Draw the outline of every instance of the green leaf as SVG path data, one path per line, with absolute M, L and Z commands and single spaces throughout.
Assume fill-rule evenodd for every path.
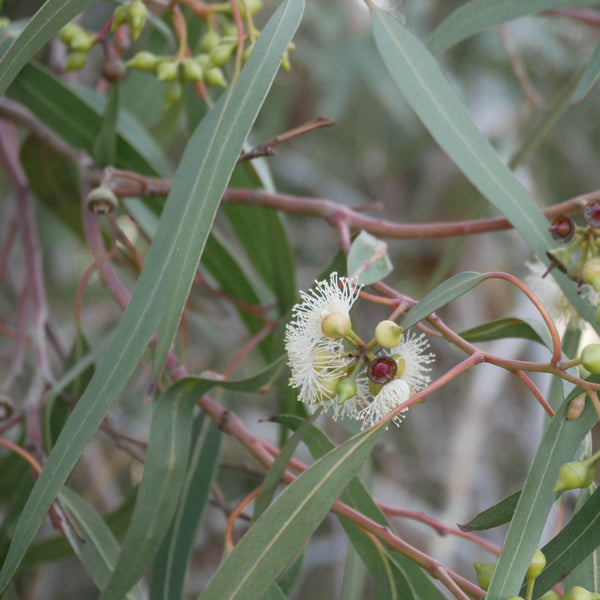
M 303 0 L 288 0 L 278 10 L 263 30 L 251 56 L 224 104 L 219 104 L 207 114 L 187 145 L 172 191 L 165 205 L 156 236 L 147 257 L 130 302 L 84 394 L 74 409 L 30 495 L 17 524 L 15 535 L 0 573 L 0 591 L 6 587 L 40 525 L 43 517 L 77 461 L 88 441 L 101 423 L 117 395 L 125 385 L 146 348 L 167 307 L 175 315 L 180 315 L 186 298 L 182 293 L 187 280 L 191 281 L 218 203 L 216 196 L 217 188 L 226 184 L 225 170 L 232 168 L 239 152 L 238 137 L 244 136 L 261 104 L 293 32 L 299 23 L 303 8 Z M 195 256 L 185 256 L 185 272 L 176 272 L 179 293 L 175 295 L 182 306 L 166 303 L 167 297 L 174 302 L 171 294 L 175 265 L 182 268 L 180 254 L 195 251 Z M 163 354 L 167 351 L 171 329 L 178 320 L 178 316 L 163 325 Z M 229 166 L 221 162 L 237 146 Z M 220 172 L 216 179 L 207 167 L 208 162 Z M 186 234 L 193 239 L 181 240 Z M 197 229 L 187 227 L 191 222 Z
M 383 561 L 379 552 L 368 537 L 351 523 L 344 519 L 340 519 L 347 535 L 370 572 L 378 588 L 377 598 L 391 598 L 396 593 L 401 600 L 443 600 L 443 596 L 422 569 L 408 558 L 397 552 L 387 551 L 387 556 Z M 386 527 L 393 529 L 379 508 L 356 476 L 349 484 L 341 499 L 345 503 Z M 335 446 L 324 433 L 312 424 L 302 438 L 315 460 Z M 295 431 L 304 421 L 296 416 L 287 415 L 272 417 L 273 421 L 281 423 Z
M 56 394 L 51 394 L 44 408 L 44 440 L 48 452 L 52 448 L 62 429 L 71 411 L 71 406 Z M 77 366 L 90 352 L 90 346 L 82 331 L 78 328 L 69 354 L 65 362 L 63 371 L 67 372 Z M 64 389 L 65 395 L 74 401 L 78 401 L 93 375 L 94 367 L 90 363 L 86 368 L 79 373 Z
M 484 510 L 466 524 L 458 526 L 461 530 L 466 532 L 473 531 L 487 530 L 504 524 L 510 522 L 514 513 L 518 501 L 522 491 L 520 490 L 508 496 L 496 504 Z
M 47 0 L 34 15 L 17 38 L 12 43 L 0 60 L 0 96 L 2 96 L 27 62 L 36 54 L 39 49 L 69 21 L 78 14 L 94 3 L 94 0 Z
M 151 600 L 174 600 L 183 597 L 186 570 L 192 553 L 196 536 L 211 490 L 211 485 L 217 470 L 221 447 L 222 435 L 218 427 L 201 413 L 196 419 L 194 426 L 193 437 L 196 441 L 191 451 L 186 476 L 180 494 L 179 504 L 171 527 L 156 557 L 153 567 L 150 594 Z
M 477 189 L 508 219 L 541 261 L 548 264 L 547 251 L 555 245 L 548 231 L 548 222 L 524 187 L 514 176 L 479 130 L 441 71 L 434 58 L 417 38 L 389 15 L 376 7 L 372 7 L 373 27 L 377 47 L 394 82 L 436 141 Z M 600 330 L 595 321 L 592 306 L 578 296 L 576 286 L 562 273 L 554 275 L 565 295 L 582 316 Z M 530 4 L 512 0 L 511 4 Z
M 494 25 L 506 22 L 528 14 L 533 14 L 553 8 L 577 5 L 581 6 L 593 4 L 597 4 L 597 0 L 529 0 L 525 1 L 521 0 L 471 0 L 458 8 L 440 25 L 429 39 L 427 45 L 432 53 L 439 54 L 464 39 Z
M 281 480 L 286 469 L 298 445 L 302 440 L 307 431 L 312 425 L 314 421 L 319 415 L 321 411 L 318 410 L 300 426 L 281 449 L 280 452 L 269 469 L 261 485 L 261 491 L 256 499 L 252 519 L 253 523 L 265 511 L 275 496 L 276 489 Z
M 293 256 L 289 241 L 280 216 L 276 211 L 258 206 L 224 204 L 223 209 L 237 237 L 243 246 L 247 257 L 276 297 L 280 314 L 284 315 L 297 300 L 297 291 Z M 251 189 L 269 186 L 269 174 L 260 162 L 255 164 L 246 162 L 237 166 L 232 176 L 231 186 Z
M 109 579 L 115 565 L 119 551 L 119 544 L 105 522 L 95 509 L 91 506 L 77 494 L 64 486 L 59 495 L 77 527 L 77 535 L 74 531 L 70 536 L 70 543 L 76 554 L 92 578 L 99 589 L 103 588 Z M 127 600 L 141 599 L 140 591 L 135 588 L 130 591 L 125 590 Z
M 542 594 L 561 580 L 565 574 L 572 571 L 600 545 L 600 491 L 597 489 L 566 526 L 548 543 L 542 549 L 547 561 L 546 566 L 540 576 L 536 579 L 535 586 L 536 595 Z
M 157 400 L 152 421 L 144 472 L 130 524 L 117 562 L 109 580 L 102 588 L 101 600 L 119 600 L 140 578 L 156 552 L 170 524 L 176 509 L 180 491 L 184 480 L 191 439 L 192 411 L 199 398 L 198 386 L 188 379 L 182 379 L 169 388 Z
M 103 589 L 101 600 L 116 600 L 140 578 L 158 550 L 160 544 L 172 521 L 183 486 L 189 454 L 192 426 L 191 412 L 194 406 L 204 393 L 217 385 L 232 390 L 257 391 L 270 381 L 279 370 L 282 358 L 258 374 L 246 379 L 225 381 L 202 377 L 187 377 L 179 380 L 164 393 L 157 402 L 152 422 L 143 476 L 131 521 L 118 561 L 107 587 Z M 199 473 L 192 471 L 191 476 L 205 485 L 194 490 L 194 494 L 203 495 L 205 503 L 216 464 L 216 456 L 207 457 L 205 448 L 201 448 L 200 453 L 206 460 L 206 470 Z M 180 540 L 174 539 L 169 549 L 170 559 L 179 551 L 190 552 L 194 537 L 187 531 Z M 192 519 L 200 519 L 202 506 L 184 506 L 178 517 Z M 215 451 L 214 438 L 219 439 L 218 433 L 213 430 L 209 452 Z M 173 526 L 176 533 L 180 533 L 183 522 L 178 519 Z M 186 490 L 189 494 L 191 482 L 188 478 Z M 174 573 L 168 570 L 169 584 Z
M 64 83 L 42 66 L 32 63 L 26 66 L 8 91 L 8 95 L 28 108 L 38 118 L 71 145 L 92 154 L 94 145 L 102 126 L 106 100 L 90 90 L 81 89 Z M 162 151 L 135 118 L 121 109 L 117 129 L 118 133 L 116 142 L 117 166 L 144 174 L 170 176 L 169 162 Z
M 556 94 L 551 103 L 526 136 L 520 148 L 509 161 L 508 165 L 510 169 L 514 169 L 523 163 L 526 159 L 539 145 L 548 135 L 565 112 L 570 107 L 572 100 L 572 96 L 582 75 L 582 71 L 578 70 L 572 76 L 567 83 L 563 85 L 558 94 Z
M 456 275 L 447 280 L 426 294 L 417 304 L 412 307 L 404 317 L 400 320 L 399 325 L 405 329 L 409 328 L 428 316 L 449 302 L 461 296 L 475 287 L 487 278 L 487 274 L 481 274 L 474 272 L 464 272 Z
M 102 167 L 116 164 L 116 144 L 120 102 L 119 97 L 120 86 L 118 81 L 112 83 L 109 89 L 108 95 L 102 121 L 102 125 L 93 146 L 93 154 L 100 167 Z
M 80 177 L 76 164 L 72 160 L 60 155 L 46 143 L 35 135 L 29 135 L 21 145 L 20 156 L 20 161 L 26 174 L 30 186 L 36 196 L 49 211 L 81 239 L 83 239 L 83 234 L 81 214 L 81 204 Z
M 526 339 L 551 347 L 552 345 L 547 329 L 539 322 L 534 320 L 508 317 L 492 321 L 479 326 L 474 327 L 460 333 L 460 336 L 472 343 L 476 343 L 506 338 L 519 338 Z
M 577 420 L 567 420 L 565 414 L 570 400 L 578 394 L 581 390 L 575 389 L 557 411 L 546 429 L 530 468 L 503 545 L 503 551 L 498 561 L 485 600 L 502 600 L 518 593 L 530 561 L 537 546 L 549 513 L 555 499 L 555 493 L 552 491 L 560 465 L 572 459 L 578 445 L 597 420 L 597 416 L 590 402 Z
M 589 60 L 580 78 L 577 86 L 572 96 L 571 101 L 574 104 L 580 102 L 590 91 L 600 76 L 600 42 L 598 42 L 595 47 Z
M 278 69 L 283 55 L 301 19 L 304 6 L 304 0 L 287 0 L 268 21 L 254 47 L 249 59 L 237 79 L 204 119 L 211 126 L 200 127 L 189 142 L 195 145 L 195 152 L 186 152 L 181 161 L 167 201 L 182 207 L 174 216 L 170 236 L 176 236 L 178 240 L 177 252 L 169 256 L 170 279 L 166 291 L 166 305 L 170 308 L 162 314 L 155 351 L 152 375 L 156 382 L 173 341 L 185 302 L 219 203 L 236 163 L 241 149 Z
M 350 278 L 357 278 L 358 285 L 368 285 L 380 281 L 392 271 L 393 267 L 387 252 L 387 243 L 366 232 L 362 231 L 353 241 L 348 256 L 348 274 Z
M 569 574 L 564 583 L 566 590 L 578 584 L 591 592 L 600 593 L 600 545 L 580 564 Z M 575 508 L 576 513 L 588 501 L 591 495 L 590 488 L 585 488 L 580 491 Z
M 202 595 L 202 600 L 223 600 L 235 598 L 239 600 L 255 600 L 264 594 L 296 553 L 301 548 L 328 513 L 333 504 L 369 455 L 381 432 L 378 428 L 371 428 L 349 440 L 316 462 L 285 490 L 254 524 L 220 566 Z

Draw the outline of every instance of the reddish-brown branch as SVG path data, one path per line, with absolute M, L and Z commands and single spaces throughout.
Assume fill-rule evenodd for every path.
M 425 524 L 434 529 L 441 536 L 452 535 L 466 539 L 478 545 L 496 555 L 500 555 L 501 548 L 483 539 L 471 532 L 465 532 L 456 527 L 450 527 L 431 517 L 420 511 L 414 511 L 392 507 L 378 503 L 381 510 L 388 516 L 393 516 L 406 518 L 418 521 Z

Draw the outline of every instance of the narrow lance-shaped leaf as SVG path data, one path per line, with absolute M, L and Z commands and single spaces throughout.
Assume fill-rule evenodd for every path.
M 218 468 L 222 435 L 217 426 L 201 413 L 193 429 L 192 437 L 196 440 L 191 452 L 186 477 L 180 492 L 179 504 L 171 527 L 153 563 L 150 593 L 151 600 L 175 600 L 183 597 L 186 571 L 194 546 L 197 531 L 211 492 L 211 485 Z
M 441 71 L 434 58 L 421 42 L 403 26 L 382 10 L 372 6 L 373 31 L 378 50 L 394 82 L 436 141 L 477 189 L 506 217 L 520 234 L 540 260 L 548 264 L 546 252 L 555 245 L 548 231 L 548 222 L 524 187 L 514 176 L 479 130 Z M 595 322 L 592 306 L 578 296 L 576 286 L 563 274 L 553 273 L 565 295 L 580 314 L 600 331 L 600 327 Z
M 105 522 L 95 509 L 73 491 L 65 487 L 60 493 L 60 497 L 78 529 L 77 535 L 72 535 L 71 543 L 78 557 L 82 562 L 100 590 L 105 586 L 114 568 L 119 552 L 119 545 L 113 534 Z M 136 600 L 142 598 L 137 586 L 126 594 L 127 600 Z
M 536 595 L 543 593 L 549 589 L 563 578 L 565 573 L 572 571 L 600 545 L 600 493 L 597 489 L 589 499 L 573 517 L 565 527 L 546 545 L 542 549 L 547 561 L 546 567 L 536 581 L 535 585 Z
M 595 47 L 584 71 L 573 94 L 571 101 L 573 104 L 580 102 L 590 91 L 600 76 L 600 42 L 598 42 Z
M 102 592 L 101 600 L 118 600 L 141 577 L 156 553 L 175 513 L 183 484 L 188 460 L 193 422 L 191 415 L 193 407 L 203 394 L 215 386 L 247 391 L 256 391 L 272 380 L 280 369 L 282 358 L 258 374 L 244 380 L 222 381 L 213 378 L 189 377 L 180 380 L 169 388 L 157 402 L 152 422 L 143 478 L 137 496 L 135 507 L 119 558 L 109 582 Z M 210 472 L 214 473 L 214 464 Z
M 384 562 L 370 539 L 354 525 L 344 519 L 340 519 L 347 535 L 370 572 L 377 585 L 377 599 L 391 598 L 395 592 L 403 600 L 442 600 L 443 596 L 423 570 L 408 558 L 396 552 L 388 551 Z M 340 500 L 384 526 L 392 528 L 386 518 L 358 478 L 353 478 Z M 324 433 L 311 424 L 302 439 L 316 460 L 335 446 Z M 303 420 L 290 414 L 272 418 L 273 420 L 295 430 L 303 424 Z
M 502 600 L 518 593 L 530 561 L 537 546 L 546 521 L 555 499 L 555 494 L 552 490 L 560 465 L 572 459 L 575 451 L 580 442 L 597 420 L 597 416 L 590 402 L 578 419 L 569 421 L 565 416 L 569 401 L 579 393 L 577 389 L 572 392 L 553 417 L 544 434 L 532 463 L 511 522 L 503 547 L 503 551 L 498 561 L 485 600 Z
M 205 117 L 189 141 L 171 191 L 164 208 L 156 235 L 128 306 L 94 376 L 66 424 L 24 508 L 16 527 L 16 532 L 0 573 L 0 591 L 6 587 L 37 530 L 45 513 L 77 461 L 87 442 L 103 420 L 111 405 L 133 371 L 165 312 L 167 295 L 171 303 L 168 309 L 176 316 L 162 326 L 162 351 L 165 356 L 188 293 L 183 289 L 191 282 L 222 193 L 244 138 L 260 107 L 303 11 L 303 0 L 288 0 L 277 11 L 263 30 L 245 67 L 225 101 L 217 103 Z M 183 225 L 182 221 L 192 223 L 198 230 Z M 229 166 L 218 161 L 231 160 Z M 198 163 L 205 166 L 198 171 Z M 174 284 L 178 290 L 170 292 Z
M 334 503 L 370 453 L 381 432 L 378 428 L 372 428 L 351 439 L 315 463 L 284 491 L 253 525 L 218 569 L 201 596 L 202 600 L 255 600 L 263 595 L 325 517 Z
M 169 388 L 157 401 L 152 421 L 144 472 L 131 521 L 118 559 L 110 578 L 102 590 L 100 600 L 120 600 L 141 576 L 152 559 L 172 519 L 185 473 L 191 438 L 192 410 L 202 392 L 188 380 L 181 380 Z
M 538 13 L 549 9 L 574 5 L 581 5 L 597 4 L 597 0 L 471 0 L 458 8 L 442 23 L 428 40 L 427 45 L 433 54 L 438 54 L 464 39 L 494 25 L 512 20 L 525 15 Z
M 157 381 L 168 352 L 172 344 L 185 302 L 219 203 L 233 170 L 241 149 L 277 71 L 284 53 L 300 21 L 304 6 L 304 0 L 289 0 L 282 4 L 264 28 L 254 47 L 249 59 L 235 83 L 219 102 L 219 111 L 210 111 L 214 116 L 213 127 L 204 131 L 201 139 L 203 151 L 200 156 L 187 153 L 183 158 L 172 187 L 168 200 L 183 207 L 170 234 L 178 237 L 177 252 L 170 257 L 170 269 L 171 275 L 167 291 L 166 304 L 170 309 L 164 312 L 159 328 L 153 367 L 153 384 Z
M 93 4 L 95 0 L 46 0 L 7 50 L 0 60 L 0 97 L 4 94 L 14 79 L 25 65 L 47 41 L 75 16 Z
M 409 311 L 400 321 L 399 325 L 405 329 L 414 325 L 449 302 L 459 297 L 475 287 L 480 283 L 485 280 L 486 276 L 475 272 L 466 272 L 455 275 L 429 292 L 414 306 Z

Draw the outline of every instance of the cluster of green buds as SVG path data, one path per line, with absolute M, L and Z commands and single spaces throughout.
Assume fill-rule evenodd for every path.
M 525 577 L 527 588 L 526 597 L 514 596 L 507 600 L 530 600 L 533 596 L 533 589 L 535 581 L 541 574 L 546 565 L 546 558 L 541 550 L 536 549 L 527 570 Z M 495 563 L 487 563 L 475 562 L 473 565 L 476 571 L 478 584 L 484 591 L 488 590 L 496 565 Z M 555 596 L 544 594 L 539 600 L 553 600 Z M 555 594 L 554 591 L 549 594 Z
M 115 10 L 113 14 L 113 21 L 110 29 L 114 31 L 122 25 L 127 24 L 132 39 L 135 40 L 139 37 L 146 23 L 147 14 L 147 10 L 146 6 L 142 0 L 133 0 L 126 4 L 119 5 Z
M 89 53 L 98 41 L 98 35 L 87 31 L 79 25 L 71 22 L 65 25 L 59 32 L 59 39 L 68 46 L 70 51 L 68 55 L 64 71 L 73 71 L 82 69 L 86 64 Z
M 591 200 L 586 203 L 583 213 L 586 224 L 582 226 L 576 225 L 568 215 L 560 215 L 553 220 L 550 227 L 552 238 L 563 245 L 547 253 L 552 262 L 551 268 L 556 267 L 570 278 L 577 282 L 580 288 L 584 283 L 590 285 L 596 292 L 600 292 L 600 200 Z

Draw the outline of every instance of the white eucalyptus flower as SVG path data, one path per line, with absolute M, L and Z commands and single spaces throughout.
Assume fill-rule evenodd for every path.
M 582 328 L 585 322 L 569 301 L 556 281 L 551 274 L 543 275 L 547 272 L 547 267 L 539 261 L 525 263 L 530 272 L 525 278 L 525 282 L 537 296 L 540 301 L 546 308 L 555 323 L 569 327 L 578 328 Z M 593 304 L 597 304 L 598 294 L 588 285 L 584 285 L 582 289 L 582 295 L 587 298 Z
M 316 282 L 315 287 L 306 292 L 301 292 L 301 301 L 292 309 L 292 320 L 286 327 L 285 344 L 292 375 L 289 386 L 299 390 L 298 399 L 310 405 L 328 405 L 335 399 L 337 382 L 345 374 L 350 360 L 345 354 L 343 343 L 325 336 L 321 328 L 324 318 L 334 313 L 345 316 L 349 321 L 349 312 L 360 290 L 349 278 L 340 277 L 335 272 L 330 275 L 330 279 Z
M 434 361 L 435 357 L 433 353 L 427 352 L 429 344 L 424 334 L 417 335 L 409 331 L 397 346 L 388 350 L 384 350 L 382 355 L 393 359 L 397 365 L 397 371 L 393 378 L 379 386 L 374 384 L 364 375 L 357 379 L 357 395 L 362 398 L 363 407 L 358 416 L 363 422 L 363 428 L 372 426 L 419 391 L 428 385 L 431 379 L 428 373 L 431 369 L 428 365 Z M 399 414 L 393 420 L 397 426 L 402 421 L 403 415 Z

